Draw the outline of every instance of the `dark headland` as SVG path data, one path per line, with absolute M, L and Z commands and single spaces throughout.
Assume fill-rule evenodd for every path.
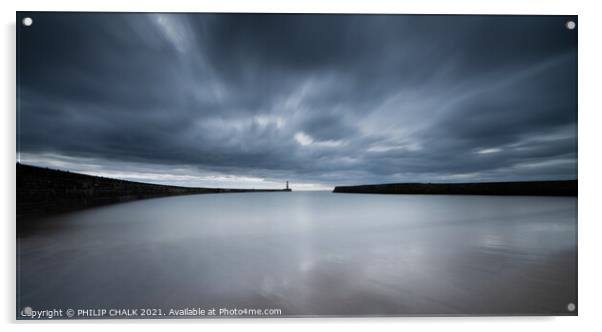
M 142 199 L 179 195 L 218 193 L 264 192 L 282 192 L 291 191 L 291 189 L 232 189 L 210 188 L 187 187 L 151 184 L 88 175 L 26 165 L 17 163 L 16 170 L 16 213 L 18 218 L 64 212 L 102 205 Z
M 578 185 L 577 180 L 569 180 L 565 181 L 535 181 L 513 182 L 494 182 L 472 183 L 402 183 L 347 186 L 336 186 L 333 192 L 338 193 L 386 194 L 415 194 L 438 195 L 476 195 L 525 196 L 577 196 L 578 190 Z

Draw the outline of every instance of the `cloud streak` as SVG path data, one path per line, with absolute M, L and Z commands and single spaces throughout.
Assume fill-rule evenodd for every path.
M 18 28 L 18 150 L 22 162 L 160 183 L 233 187 L 275 187 L 287 180 L 309 188 L 326 188 L 341 184 L 423 181 L 437 182 L 572 179 L 577 177 L 577 31 L 565 29 L 566 16 L 447 16 L 198 14 L 20 13 L 34 17 L 35 26 Z

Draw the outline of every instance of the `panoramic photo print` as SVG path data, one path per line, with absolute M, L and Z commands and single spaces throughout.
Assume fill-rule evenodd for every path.
M 17 152 L 16 169 L 17 319 L 155 319 L 256 317 L 577 315 L 577 16 L 151 13 L 17 12 Z

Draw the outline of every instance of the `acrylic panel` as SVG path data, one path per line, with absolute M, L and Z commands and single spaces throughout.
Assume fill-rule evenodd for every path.
M 253 317 L 577 315 L 577 16 L 152 13 L 17 12 L 17 156 L 16 167 L 17 283 L 17 319 L 152 319 Z

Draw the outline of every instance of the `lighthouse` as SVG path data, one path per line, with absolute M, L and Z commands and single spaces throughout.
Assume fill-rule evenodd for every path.
M 289 186 L 289 182 L 287 181 L 286 180 L 286 185 L 285 189 L 288 190 L 290 190 Z

